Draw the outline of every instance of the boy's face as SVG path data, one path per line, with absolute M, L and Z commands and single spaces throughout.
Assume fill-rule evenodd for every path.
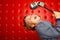
M 32 14 L 27 16 L 26 16 L 25 20 L 26 24 L 32 27 L 32 28 L 37 25 L 40 20 L 40 17 L 38 15 Z

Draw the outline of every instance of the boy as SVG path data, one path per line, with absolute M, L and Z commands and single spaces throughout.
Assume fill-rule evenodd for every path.
M 58 36 L 60 36 L 60 12 L 55 12 L 54 10 L 55 18 L 56 16 L 56 21 L 57 23 L 55 29 L 54 27 L 49 21 L 45 20 L 46 21 L 41 20 L 39 16 L 34 14 L 31 14 L 24 17 L 24 25 L 27 27 L 25 28 L 31 29 L 31 30 L 35 28 L 36 31 L 39 36 L 40 36 L 41 40 L 58 40 Z
M 49 21 L 45 20 L 46 21 L 41 20 L 39 16 L 34 14 L 31 14 L 24 17 L 24 24 L 26 27 L 27 28 L 33 30 L 35 29 L 38 34 L 42 40 L 58 40 L 58 36 L 60 36 L 60 12 L 58 12 L 54 11 L 54 16 L 55 14 L 56 20 L 56 27 L 54 29 L 54 27 Z M 50 10 L 44 6 L 44 2 L 34 2 L 30 4 L 30 8 L 33 10 L 39 6 L 43 7 L 49 11 L 53 13 L 53 11 Z

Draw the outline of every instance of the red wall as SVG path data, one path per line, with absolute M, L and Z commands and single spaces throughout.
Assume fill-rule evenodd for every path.
M 31 14 L 36 14 L 40 16 L 42 20 L 49 20 L 54 26 L 56 24 L 55 19 L 52 15 L 52 13 L 45 9 L 41 7 L 36 8 L 38 9 L 32 10 L 30 9 L 29 6 L 30 3 L 36 1 L 41 1 L 45 2 L 45 6 L 52 10 L 59 11 L 60 11 L 60 1 L 58 0 L 0 0 L 0 40 L 40 40 L 40 39 L 36 32 L 31 30 L 27 30 L 23 25 L 24 25 L 23 22 L 23 17 L 28 14 L 33 13 Z

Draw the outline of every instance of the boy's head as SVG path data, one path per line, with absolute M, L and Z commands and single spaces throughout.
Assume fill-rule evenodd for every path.
M 36 25 L 37 25 L 40 20 L 40 17 L 39 16 L 34 14 L 30 14 L 30 15 L 25 16 L 23 20 L 24 21 L 24 25 L 29 29 L 34 29 Z

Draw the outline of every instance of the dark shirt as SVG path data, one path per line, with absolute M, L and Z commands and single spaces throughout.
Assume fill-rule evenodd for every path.
M 41 38 L 43 39 L 41 40 L 48 40 L 46 39 L 51 40 L 58 40 L 58 36 L 60 36 L 60 19 L 56 19 L 56 27 L 55 27 L 48 21 L 43 21 L 39 22 L 35 28 L 37 33 L 40 37 Z

